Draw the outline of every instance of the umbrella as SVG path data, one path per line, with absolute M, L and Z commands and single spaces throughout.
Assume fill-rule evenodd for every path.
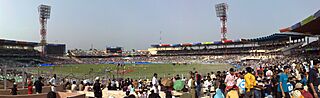
M 163 79 L 161 82 L 162 85 L 167 86 L 172 86 L 173 84 L 172 80 L 168 79 Z
M 184 81 L 181 80 L 177 80 L 174 84 L 173 89 L 174 87 L 174 89 L 179 91 L 183 89 L 185 84 Z

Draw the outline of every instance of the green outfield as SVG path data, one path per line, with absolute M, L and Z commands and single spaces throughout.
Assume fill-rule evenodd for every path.
M 96 77 L 94 76 L 107 77 L 132 78 L 136 79 L 141 78 L 151 78 L 153 74 L 153 73 L 157 73 L 161 77 L 166 77 L 175 75 L 179 74 L 180 75 L 188 76 L 188 72 L 190 71 L 194 71 L 195 70 L 203 74 L 213 71 L 213 72 L 226 70 L 232 67 L 231 65 L 227 64 L 193 64 L 183 65 L 161 64 L 152 64 L 140 65 L 128 64 L 123 67 L 117 67 L 117 65 L 109 64 L 74 64 L 70 65 L 64 65 L 60 66 L 60 65 L 52 67 L 46 67 L 32 68 L 31 72 L 35 74 L 39 73 L 46 74 L 52 74 L 54 73 L 58 75 L 73 77 L 82 79 L 91 78 Z

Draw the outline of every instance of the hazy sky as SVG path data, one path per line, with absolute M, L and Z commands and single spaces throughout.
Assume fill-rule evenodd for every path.
M 228 31 L 227 38 L 231 39 L 248 38 L 252 38 L 264 36 L 277 32 L 281 28 L 290 26 L 298 22 L 319 10 L 320 0 L 0 0 L 0 38 L 7 39 L 12 39 L 30 41 L 40 41 L 38 13 L 36 8 L 41 4 L 47 4 L 52 6 L 51 18 L 48 22 L 48 34 L 47 36 L 48 42 L 63 43 L 67 44 L 68 49 L 78 48 L 85 49 L 89 49 L 92 43 L 95 48 L 103 49 L 107 46 L 123 46 L 126 50 L 137 49 L 147 49 L 151 44 L 155 44 L 159 43 L 159 32 L 162 31 L 162 43 L 169 43 L 199 42 L 220 40 L 220 22 L 215 13 L 214 5 L 218 3 L 227 2 L 229 6 L 228 15 Z

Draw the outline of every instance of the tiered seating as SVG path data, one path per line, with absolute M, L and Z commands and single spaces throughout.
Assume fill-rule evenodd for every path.
M 69 50 L 69 55 L 78 56 L 107 56 L 107 55 L 104 51 L 100 51 L 95 49 L 91 50 L 86 50 L 76 49 L 74 50 Z
M 0 56 L 38 56 L 40 55 L 39 51 L 32 49 L 12 49 L 0 48 Z
M 314 41 L 310 43 L 303 47 L 305 49 L 312 49 L 319 50 L 320 46 L 320 40 L 315 40 L 317 41 Z
M 261 50 L 265 51 L 269 51 L 278 49 L 287 46 L 282 44 L 283 45 L 274 45 L 256 46 L 244 47 L 240 47 L 222 48 L 204 49 L 197 49 L 193 50 L 189 49 L 179 50 L 161 50 L 156 54 L 163 55 L 219 55 L 236 54 L 249 54 L 255 51 Z

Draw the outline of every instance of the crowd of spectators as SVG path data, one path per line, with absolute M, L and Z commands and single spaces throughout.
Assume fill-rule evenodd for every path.
M 149 57 L 145 56 L 133 57 L 121 57 L 103 58 L 79 58 L 83 63 L 88 64 L 98 64 L 115 63 L 129 63 L 142 62 L 161 63 L 189 63 L 187 64 L 194 63 L 228 63 L 232 60 L 240 60 L 240 56 L 241 57 L 243 56 L 230 55 L 228 56 L 223 56 L 225 57 L 219 56 L 157 56 Z
M 85 79 L 87 80 L 72 79 L 60 78 L 61 83 L 56 83 L 63 85 L 66 90 L 71 90 L 72 92 L 79 91 L 93 91 L 96 97 L 101 97 L 100 93 L 102 89 L 115 90 L 121 90 L 126 94 L 126 98 L 130 97 L 147 98 L 147 96 L 159 96 L 159 92 L 163 92 L 166 93 L 167 98 L 171 98 L 175 95 L 171 92 L 176 91 L 183 92 L 192 96 L 192 98 L 198 98 L 206 96 L 217 98 L 261 98 L 265 97 L 270 98 L 302 98 L 301 95 L 305 98 L 316 98 L 320 95 L 319 86 L 320 82 L 318 78 L 319 73 L 318 68 L 319 65 L 318 60 L 311 61 L 302 58 L 296 57 L 281 56 L 265 59 L 245 60 L 241 60 L 241 58 L 249 55 L 230 55 L 226 56 L 153 56 L 123 57 L 101 58 L 78 58 L 85 64 L 103 64 L 113 62 L 143 62 L 166 63 L 179 63 L 183 62 L 188 63 L 223 63 L 236 64 L 242 67 L 238 68 L 232 68 L 229 70 L 223 70 L 200 75 L 201 72 L 191 70 L 189 76 L 185 77 L 181 77 L 177 75 L 173 77 L 158 77 L 155 72 L 153 79 L 123 79 L 97 78 L 93 80 Z M 47 60 L 54 64 L 80 64 L 71 58 L 48 58 Z M 4 63 L 10 64 L 19 67 L 25 66 L 25 63 L 13 62 L 4 59 L 0 59 L 0 67 L 3 67 Z M 52 78 L 48 75 L 41 77 L 40 81 L 47 81 L 42 84 L 49 85 L 57 85 L 52 83 Z M 22 73 L 16 70 L 8 70 L 7 75 L 16 77 L 21 77 Z M 182 89 L 178 89 L 174 88 L 174 84 L 178 81 L 183 81 L 184 85 Z M 36 78 L 34 78 L 28 81 L 35 81 Z M 162 82 L 164 81 L 171 81 L 169 82 Z M 56 79 L 55 82 L 60 80 Z
M 167 98 L 171 98 L 175 96 L 172 92 L 175 91 L 183 92 L 185 94 L 189 94 L 194 98 L 198 98 L 206 96 L 217 98 L 265 98 L 263 97 L 272 98 L 302 98 L 301 95 L 305 98 L 312 98 L 320 95 L 318 87 L 320 82 L 317 77 L 319 73 L 318 68 L 319 65 L 318 60 L 314 60 L 312 64 L 310 60 L 294 57 L 286 57 L 282 56 L 273 58 L 244 61 L 238 61 L 239 56 L 230 56 L 225 58 L 221 57 L 184 57 L 167 57 L 166 59 L 162 58 L 152 58 L 154 59 L 163 60 L 176 58 L 177 60 L 181 59 L 200 60 L 198 59 L 207 60 L 214 59 L 223 62 L 237 62 L 242 68 L 232 68 L 229 70 L 224 70 L 203 74 L 201 72 L 191 71 L 188 76 L 184 77 L 177 75 L 173 77 L 158 77 L 155 72 L 153 79 L 127 79 L 97 78 L 93 80 L 87 80 L 64 79 L 61 83 L 66 90 L 71 90 L 72 92 L 81 91 L 93 91 L 98 97 L 101 96 L 99 92 L 104 89 L 113 90 L 121 90 L 126 94 L 126 98 L 130 97 L 147 98 L 147 96 L 159 96 L 159 92 L 164 92 Z M 183 81 L 184 85 L 182 89 L 176 89 L 174 86 L 177 81 Z
M 320 95 L 318 87 L 320 82 L 318 78 L 319 71 L 318 70 L 319 62 L 315 59 L 312 64 L 309 60 L 305 60 L 301 58 L 291 57 L 276 57 L 271 59 L 243 61 L 238 64 L 241 64 L 242 68 L 232 68 L 229 70 L 224 70 L 203 74 L 197 71 L 190 71 L 189 76 L 183 77 L 177 75 L 173 77 L 158 77 L 155 72 L 153 79 L 117 79 L 97 78 L 91 82 L 88 80 L 67 80 L 61 83 L 67 90 L 76 91 L 92 91 L 100 97 L 100 93 L 96 93 L 97 89 L 122 90 L 126 94 L 125 98 L 131 97 L 129 98 L 147 98 L 147 96 L 159 96 L 159 92 L 164 92 L 167 98 L 172 98 L 175 96 L 173 91 L 183 92 L 183 94 L 188 94 L 194 98 L 198 98 L 207 96 L 215 98 L 284 98 L 316 98 Z M 184 85 L 182 89 L 178 89 L 173 86 L 179 81 L 183 81 Z M 237 57 L 228 57 L 229 61 Z M 94 84 L 99 83 L 99 86 Z
M 77 49 L 73 49 L 75 50 L 70 50 L 68 51 L 69 55 L 78 56 L 107 56 L 108 54 L 107 55 L 106 51 L 94 49 L 87 50 Z

